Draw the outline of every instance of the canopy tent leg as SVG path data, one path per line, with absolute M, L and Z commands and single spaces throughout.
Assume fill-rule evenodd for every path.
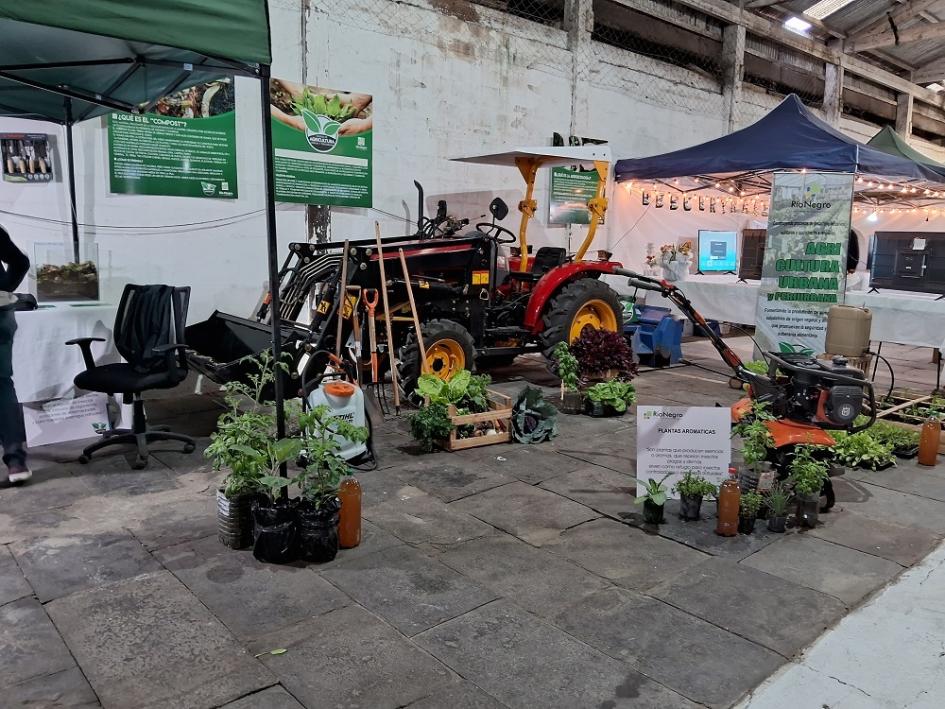
M 77 206 L 74 157 L 73 124 L 72 103 L 71 97 L 65 97 L 66 136 L 68 163 L 68 176 L 71 229 L 72 233 L 73 259 L 77 265 L 80 261 L 80 251 L 77 215 Z
M 286 433 L 284 395 L 280 365 L 282 356 L 281 345 L 281 321 L 280 282 L 279 273 L 274 180 L 272 158 L 271 111 L 269 92 L 270 69 L 269 65 L 261 65 L 259 75 L 260 86 L 261 118 L 263 141 L 264 177 L 266 189 L 266 219 L 271 323 L 273 363 L 275 368 L 274 393 L 276 412 L 276 440 L 284 439 Z M 280 468 L 280 476 L 287 477 L 287 464 L 281 463 Z M 283 488 L 282 493 L 285 498 L 288 494 L 287 488 Z

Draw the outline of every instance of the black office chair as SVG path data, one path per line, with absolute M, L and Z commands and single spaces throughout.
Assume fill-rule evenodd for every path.
M 190 293 L 190 287 L 179 288 L 163 285 L 129 285 L 125 286 L 118 309 L 113 336 L 124 362 L 97 366 L 91 354 L 91 342 L 105 342 L 102 338 L 79 338 L 65 343 L 81 347 L 86 369 L 74 378 L 77 388 L 114 395 L 122 393 L 124 402 L 133 404 L 133 429 L 111 429 L 104 432 L 103 439 L 85 448 L 78 462 L 87 463 L 94 452 L 111 445 L 137 445 L 137 456 L 132 466 L 136 470 L 146 467 L 148 460 L 148 442 L 170 440 L 184 442 L 184 453 L 194 452 L 194 440 L 186 435 L 170 432 L 166 426 L 148 427 L 142 393 L 149 390 L 174 388 L 187 377 L 184 336 Z

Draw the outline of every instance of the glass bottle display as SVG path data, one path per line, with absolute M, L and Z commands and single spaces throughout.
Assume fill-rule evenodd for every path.
M 359 482 L 353 477 L 346 477 L 340 483 L 338 496 L 342 504 L 340 513 L 339 530 L 339 546 L 344 549 L 359 546 L 361 539 L 361 510 L 362 490 Z
M 718 521 L 715 533 L 724 536 L 734 536 L 738 535 L 739 511 L 741 493 L 738 482 L 734 477 L 730 477 L 720 485 L 718 499 Z
M 941 435 L 941 424 L 939 420 L 935 418 L 929 418 L 923 426 L 921 430 L 918 457 L 918 464 L 926 466 L 936 466 L 938 459 L 938 452 Z

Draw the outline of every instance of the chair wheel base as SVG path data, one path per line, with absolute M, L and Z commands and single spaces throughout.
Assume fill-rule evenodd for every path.
M 148 461 L 146 457 L 137 456 L 134 461 L 131 465 L 132 469 L 136 470 L 140 470 L 146 468 Z
M 194 452 L 195 450 L 195 445 L 191 444 L 186 444 L 183 450 L 184 454 L 189 454 Z
M 83 465 L 87 465 L 90 461 L 90 457 L 84 454 L 79 456 L 78 461 L 79 463 Z

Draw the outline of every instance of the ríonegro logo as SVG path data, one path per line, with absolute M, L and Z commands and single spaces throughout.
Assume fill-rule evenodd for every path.
M 643 416 L 644 420 L 649 420 L 654 418 L 658 418 L 679 419 L 683 417 L 682 413 L 669 412 L 665 411 L 646 411 Z

